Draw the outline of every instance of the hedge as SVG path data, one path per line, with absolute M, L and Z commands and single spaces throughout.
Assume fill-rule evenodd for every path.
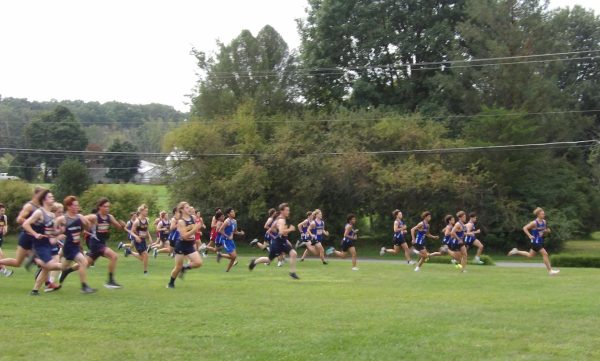
M 600 268 L 600 256 L 573 255 L 552 255 L 550 258 L 553 267 L 571 267 L 594 268 Z

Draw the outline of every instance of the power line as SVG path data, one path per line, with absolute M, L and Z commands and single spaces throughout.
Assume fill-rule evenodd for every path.
M 300 156 L 335 156 L 361 154 L 366 155 L 396 155 L 441 154 L 492 151 L 517 150 L 555 149 L 564 148 L 589 147 L 600 144 L 600 140 L 592 139 L 588 140 L 553 142 L 506 145 L 493 145 L 464 147 L 400 150 L 360 151 L 336 152 L 338 151 L 324 152 L 311 152 L 298 154 Z M 273 157 L 273 153 L 197 153 L 181 152 L 173 154 L 169 153 L 116 152 L 102 152 L 57 150 L 39 149 L 9 148 L 0 148 L 0 151 L 9 153 L 40 154 L 51 154 L 54 152 L 59 152 L 64 155 L 86 155 L 90 154 L 99 155 L 106 154 L 124 156 L 151 157 L 166 157 L 173 156 L 181 159 L 174 161 L 189 160 L 194 158 L 215 157 Z

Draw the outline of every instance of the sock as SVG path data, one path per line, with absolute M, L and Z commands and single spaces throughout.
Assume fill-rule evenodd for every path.
M 84 282 L 81 283 L 81 288 L 83 289 L 88 287 L 88 285 Z
M 172 285 L 176 284 L 175 283 L 175 278 L 171 277 L 170 280 L 169 284 Z
M 68 268 L 68 269 L 62 272 L 59 281 L 59 283 L 63 283 L 67 276 L 71 273 L 75 271 L 73 268 Z
M 113 273 L 111 272 L 109 272 L 109 282 L 114 282 Z

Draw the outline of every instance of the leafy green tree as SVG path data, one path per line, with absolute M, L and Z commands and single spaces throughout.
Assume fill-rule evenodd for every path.
M 137 147 L 128 141 L 123 141 L 116 139 L 113 144 L 109 147 L 108 152 L 121 153 L 127 153 L 125 154 L 109 154 L 104 157 L 104 165 L 109 168 L 107 175 L 107 177 L 116 181 L 128 182 L 137 172 L 141 160 L 139 155 L 134 153 L 138 152 Z
M 294 55 L 289 52 L 288 46 L 278 32 L 272 27 L 267 25 L 261 29 L 255 38 L 248 30 L 243 30 L 240 35 L 228 44 L 218 43 L 219 50 L 215 57 L 210 57 L 199 51 L 194 51 L 200 69 L 203 75 L 199 81 L 198 94 L 193 100 L 193 107 L 192 111 L 194 115 L 209 119 L 214 117 L 234 114 L 239 105 L 250 102 L 257 112 L 265 114 L 271 114 L 288 110 L 294 106 L 297 90 L 293 77 L 293 71 L 295 59 Z
M 58 169 L 58 173 L 54 181 L 52 190 L 59 201 L 69 195 L 80 196 L 84 191 L 88 189 L 92 182 L 85 165 L 79 161 L 74 159 L 68 159 L 61 163 Z

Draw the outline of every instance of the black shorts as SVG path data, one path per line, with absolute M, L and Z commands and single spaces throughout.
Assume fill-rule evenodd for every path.
M 65 259 L 70 261 L 74 261 L 77 255 L 81 252 L 78 244 L 68 243 L 63 248 L 63 254 Z
M 425 245 L 419 244 L 414 244 L 414 249 L 416 249 L 418 251 L 426 250 Z
M 452 243 L 448 245 L 450 250 L 455 252 L 460 251 L 461 245 L 461 244 L 456 243 Z
M 18 246 L 19 246 L 26 250 L 30 250 L 33 249 L 33 245 L 35 240 L 35 238 L 24 231 L 21 231 L 18 241 Z
M 145 252 L 147 252 L 147 246 L 145 238 L 144 240 L 143 238 L 141 242 L 134 242 L 135 249 L 136 249 L 139 254 L 141 254 Z
M 196 252 L 196 250 L 194 246 L 195 242 L 196 241 L 185 241 L 179 240 L 181 241 L 178 241 L 176 246 L 175 249 L 175 253 L 177 254 L 186 256 L 192 253 Z
M 88 246 L 91 245 L 90 250 L 90 251 L 86 253 L 86 256 L 90 257 L 93 261 L 97 260 L 100 257 L 104 256 L 105 251 L 107 247 L 106 246 L 105 244 L 99 243 L 92 244 L 93 243 L 88 243 Z
M 273 261 L 272 260 L 285 253 L 285 254 L 289 254 L 292 249 L 288 243 L 287 240 L 283 240 L 278 238 L 278 239 L 272 241 L 271 244 L 269 254 L 269 260 Z
M 341 248 L 343 252 L 345 252 L 349 249 L 355 246 L 352 239 L 344 239 L 341 244 Z
M 316 246 L 319 242 L 320 243 L 322 242 L 319 240 L 314 239 L 310 239 L 310 242 L 312 246 Z
M 540 250 L 544 249 L 544 243 L 532 243 L 531 245 L 531 249 L 536 252 L 540 252 Z
M 169 234 L 167 233 L 160 233 L 159 237 L 160 241 L 164 242 L 169 240 L 168 239 Z
M 395 237 L 394 236 L 393 241 L 394 246 L 402 246 L 402 244 L 406 243 L 406 241 L 404 237 Z

